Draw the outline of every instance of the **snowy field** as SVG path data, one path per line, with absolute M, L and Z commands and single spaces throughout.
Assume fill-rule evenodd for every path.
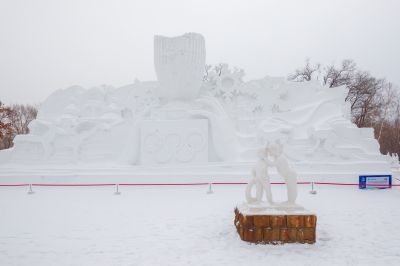
M 26 187 L 0 187 L 0 265 L 204 265 L 380 265 L 400 265 L 400 187 L 389 190 L 360 191 L 355 187 L 318 186 L 318 195 L 309 195 L 310 186 L 304 185 L 299 187 L 299 203 L 318 214 L 317 244 L 256 245 L 242 242 L 236 232 L 233 223 L 235 205 L 244 198 L 244 185 L 214 185 L 214 194 L 206 194 L 206 186 L 188 187 L 121 187 L 122 195 L 113 195 L 114 187 L 68 187 L 34 187 L 35 194 L 28 196 Z M 284 196 L 284 186 L 274 185 L 273 192 L 275 197 Z

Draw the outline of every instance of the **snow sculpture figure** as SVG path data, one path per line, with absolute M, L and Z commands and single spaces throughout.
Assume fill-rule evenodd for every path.
M 297 174 L 294 170 L 290 168 L 288 161 L 283 154 L 283 145 L 278 141 L 275 143 L 269 144 L 264 148 L 259 150 L 258 153 L 259 160 L 256 164 L 252 171 L 252 178 L 246 187 L 245 193 L 247 204 L 258 205 L 263 204 L 262 198 L 265 191 L 266 194 L 266 199 L 269 204 L 275 208 L 290 208 L 301 209 L 303 208 L 295 203 L 297 196 Z M 268 172 L 268 167 L 276 167 L 277 171 L 284 179 L 287 186 L 287 201 L 280 204 L 273 202 L 271 189 L 270 178 Z M 256 193 L 255 197 L 252 196 L 252 189 L 255 185 Z M 268 160 L 270 156 L 272 160 Z
M 160 87 L 158 93 L 161 98 L 168 100 L 192 100 L 197 98 L 202 82 L 202 78 L 204 70 L 206 54 L 205 51 L 205 41 L 202 35 L 195 33 L 187 33 L 182 36 L 170 38 L 156 35 L 154 38 L 154 60 L 156 72 Z
M 259 160 L 256 164 L 252 171 L 252 175 L 253 177 L 250 181 L 246 187 L 245 193 L 247 202 L 251 204 L 260 204 L 262 201 L 263 194 L 265 190 L 267 200 L 271 205 L 273 204 L 271 188 L 270 179 L 268 173 L 268 168 L 271 163 L 267 161 L 267 150 L 263 148 L 258 151 Z M 251 192 L 254 185 L 256 188 L 256 197 L 252 197 Z
M 283 154 L 283 145 L 278 141 L 275 143 L 267 145 L 266 149 L 268 154 L 273 158 L 273 161 L 268 164 L 276 167 L 277 171 L 284 179 L 286 183 L 287 189 L 287 201 L 281 204 L 282 207 L 300 207 L 295 203 L 297 196 L 297 174 L 294 170 L 290 168 L 288 161 Z

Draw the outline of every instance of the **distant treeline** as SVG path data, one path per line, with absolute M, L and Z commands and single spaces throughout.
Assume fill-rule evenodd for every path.
M 312 64 L 308 59 L 305 65 L 292 73 L 287 79 L 300 82 L 317 80 L 326 86 L 333 88 L 341 86 L 346 86 L 349 90 L 345 100 L 350 103 L 352 120 L 358 127 L 370 127 L 374 128 L 375 136 L 380 145 L 380 150 L 382 154 L 400 154 L 400 94 L 399 89 L 389 82 L 384 79 L 377 78 L 373 76 L 367 71 L 358 70 L 356 63 L 352 60 L 343 60 L 341 64 L 337 66 L 333 64 L 324 66 L 318 63 Z

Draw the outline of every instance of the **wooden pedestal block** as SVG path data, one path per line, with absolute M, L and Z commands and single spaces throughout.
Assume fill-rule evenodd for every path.
M 311 244 L 316 242 L 316 226 L 317 218 L 315 214 L 307 213 L 274 214 L 266 212 L 263 212 L 255 214 L 243 213 L 237 208 L 235 208 L 235 215 L 234 224 L 241 239 L 248 242 L 255 243 L 273 244 L 288 243 L 307 243 Z

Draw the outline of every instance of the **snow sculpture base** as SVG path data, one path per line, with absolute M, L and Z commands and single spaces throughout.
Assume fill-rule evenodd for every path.
M 285 208 L 285 209 L 269 206 L 262 209 L 254 209 L 247 204 L 243 204 L 236 207 L 234 211 L 235 215 L 234 224 L 240 237 L 244 241 L 253 243 L 270 244 L 297 243 L 305 243 L 312 244 L 316 242 L 316 225 L 317 219 L 316 215 L 306 210 L 298 208 L 291 209 Z
M 284 211 L 288 212 L 299 211 L 305 211 L 304 207 L 301 206 L 297 204 L 276 203 L 272 205 L 266 202 L 263 202 L 259 203 L 246 203 L 242 205 L 243 210 L 250 212 L 271 211 Z

